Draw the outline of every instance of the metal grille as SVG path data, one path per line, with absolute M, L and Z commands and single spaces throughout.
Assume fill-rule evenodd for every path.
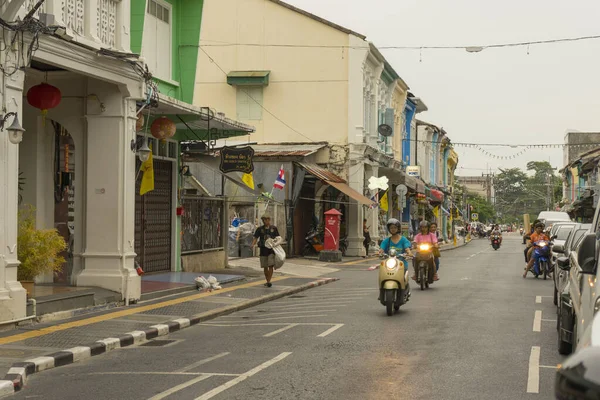
M 182 237 L 182 253 L 195 253 L 204 251 L 222 249 L 223 244 L 222 220 L 224 203 L 222 199 L 214 198 L 207 198 L 196 196 L 187 196 L 182 199 L 182 204 L 184 208 L 184 214 L 181 221 L 183 234 Z
M 141 197 L 139 194 L 141 179 L 136 179 L 135 243 L 135 250 L 138 256 L 137 260 L 145 272 L 171 271 L 171 263 L 172 207 L 172 174 L 173 162 L 154 159 L 153 163 L 154 171 L 154 190 Z M 136 167 L 139 171 L 140 163 L 138 159 Z

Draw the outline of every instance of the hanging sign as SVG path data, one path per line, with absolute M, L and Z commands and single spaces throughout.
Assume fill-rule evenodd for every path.
M 236 172 L 251 173 L 254 169 L 253 162 L 254 150 L 249 146 L 239 148 L 227 147 L 221 148 L 220 154 L 221 158 L 220 163 L 220 171 L 224 173 Z
M 420 176 L 420 166 L 408 166 L 407 165 L 406 170 L 407 175 L 412 177 L 419 178 Z

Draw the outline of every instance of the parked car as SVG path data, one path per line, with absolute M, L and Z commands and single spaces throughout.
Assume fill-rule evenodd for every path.
M 582 334 L 590 325 L 596 312 L 600 310 L 600 293 L 597 289 L 597 274 L 600 245 L 599 241 L 600 235 L 600 207 L 597 207 L 591 229 L 583 235 L 576 247 L 575 251 L 571 252 L 568 260 L 560 259 L 556 262 L 560 269 L 569 270 L 569 280 L 567 286 L 568 291 L 560 295 L 559 317 L 557 322 L 559 335 L 558 334 L 559 353 L 564 354 L 569 354 L 577 349 Z
M 559 238 L 557 238 L 553 247 L 554 275 L 554 304 L 558 306 L 561 304 L 558 302 L 559 294 L 565 290 L 569 275 L 568 271 L 561 269 L 557 264 L 557 260 L 564 257 L 566 262 L 568 262 L 570 255 L 574 250 L 583 236 L 590 228 L 592 224 L 584 224 L 578 223 L 573 226 L 573 229 L 568 229 L 569 233 L 566 241 L 562 244 L 560 243 Z
M 572 222 L 571 218 L 566 212 L 548 211 L 543 211 L 539 213 L 537 220 L 538 219 L 546 225 L 546 228 L 552 227 L 555 223 L 560 222 Z
M 597 314 L 582 336 L 579 348 L 576 353 L 564 361 L 559 367 L 556 373 L 555 384 L 555 398 L 561 400 L 575 400 L 600 399 L 600 314 Z

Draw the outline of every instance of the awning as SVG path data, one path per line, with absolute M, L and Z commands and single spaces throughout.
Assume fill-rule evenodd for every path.
M 372 200 L 348 186 L 345 180 L 329 171 L 315 164 L 301 163 L 295 163 L 305 170 L 308 174 L 313 176 L 327 184 L 328 184 L 355 200 L 360 204 L 370 206 L 374 204 Z
M 177 138 L 182 141 L 201 141 L 214 140 L 247 135 L 255 131 L 254 127 L 234 120 L 227 117 L 223 114 L 211 110 L 207 107 L 199 107 L 186 103 L 163 94 L 159 94 L 158 107 L 154 108 L 144 109 L 143 112 L 146 116 L 155 117 L 167 116 L 176 124 L 177 130 Z
M 403 184 L 412 191 L 415 191 L 417 188 L 417 179 L 413 177 L 407 175 L 404 171 L 398 169 L 383 167 L 379 167 L 379 175 L 384 175 L 390 179 L 390 184 Z
M 268 86 L 269 80 L 270 71 L 231 71 L 227 76 L 227 84 L 234 86 Z

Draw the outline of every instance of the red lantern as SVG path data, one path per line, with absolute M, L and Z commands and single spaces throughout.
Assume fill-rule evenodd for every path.
M 176 132 L 176 126 L 174 122 L 167 118 L 168 117 L 162 116 L 164 117 L 157 118 L 152 124 L 151 128 L 151 132 L 154 137 L 163 141 L 174 136 Z
M 27 94 L 27 99 L 29 104 L 34 107 L 40 109 L 45 123 L 46 116 L 49 110 L 56 107 L 60 104 L 62 98 L 61 91 L 57 88 L 46 83 L 41 83 L 41 84 L 31 87 Z

